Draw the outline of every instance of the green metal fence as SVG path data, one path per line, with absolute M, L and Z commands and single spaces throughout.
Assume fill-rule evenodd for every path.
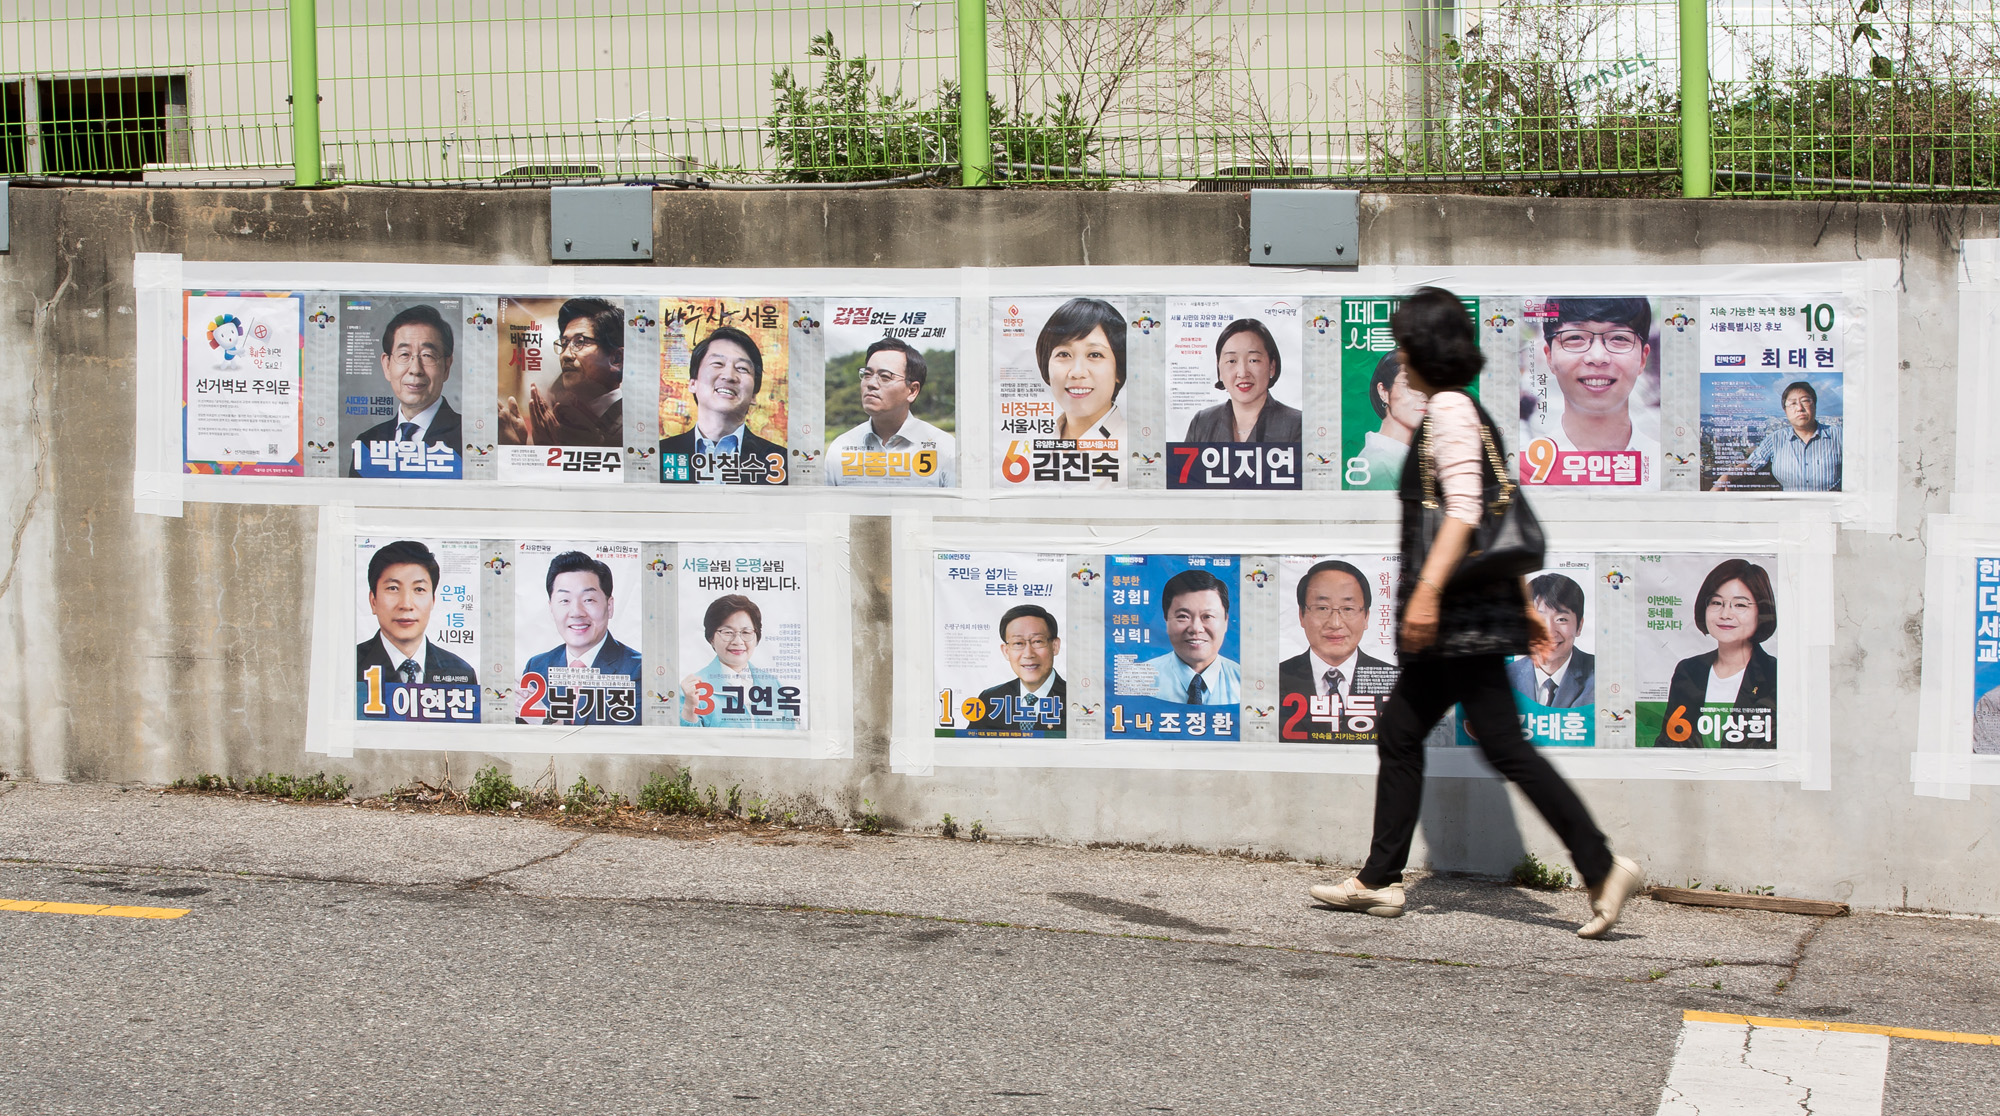
M 495 184 L 634 179 L 728 187 L 878 184 L 1225 190 L 1272 184 L 1576 195 L 1859 194 L 1962 198 L 2000 193 L 2000 23 L 1992 0 L 911 0 L 829 4 L 604 0 L 10 0 L 0 11 L 0 175 L 161 182 Z

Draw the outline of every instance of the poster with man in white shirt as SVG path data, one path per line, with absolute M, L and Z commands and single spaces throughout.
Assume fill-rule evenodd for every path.
M 1523 484 L 1604 487 L 1651 491 L 1659 489 L 1661 414 L 1659 348 L 1654 301 L 1644 297 L 1564 296 L 1525 298 L 1522 317 L 1532 333 L 1522 348 L 1521 480 Z
M 367 633 L 356 648 L 358 720 L 478 723 L 480 719 L 480 685 L 472 662 L 479 660 L 479 609 L 476 597 L 479 541 L 362 537 L 355 544 L 357 631 Z
M 860 487 L 956 487 L 955 394 L 957 303 L 949 299 L 875 299 L 828 303 L 825 333 L 826 368 L 824 426 L 829 438 L 822 475 L 826 485 Z
M 1401 559 L 1395 555 L 1357 555 L 1348 557 L 1286 556 L 1279 561 L 1280 602 L 1296 603 L 1296 613 L 1281 604 L 1280 640 L 1280 739 L 1289 742 L 1373 744 L 1381 705 L 1395 684 L 1398 671 L 1395 646 L 1395 590 Z
M 1592 746 L 1595 742 L 1595 705 L 1594 610 L 1588 605 L 1594 581 L 1591 558 L 1586 555 L 1553 556 L 1548 567 L 1529 578 L 1530 602 L 1548 626 L 1551 638 L 1545 654 L 1513 657 L 1506 668 L 1523 718 L 1523 735 L 1538 746 Z
M 344 476 L 407 479 L 460 479 L 464 472 L 460 380 L 454 376 L 460 302 L 457 298 L 345 295 L 338 301 L 341 344 L 339 388 L 339 434 L 344 451 Z

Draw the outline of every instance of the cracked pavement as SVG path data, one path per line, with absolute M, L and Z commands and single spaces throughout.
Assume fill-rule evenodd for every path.
M 767 837 L 722 830 L 704 840 L 582 831 L 514 818 L 460 817 L 28 783 L 0 794 L 0 898 L 188 906 L 191 916 L 166 923 L 0 913 L 0 1049 L 0 1113 L 130 1111 L 139 1081 L 166 1107 L 198 1111 L 376 1111 L 427 1103 L 442 1110 L 563 1111 L 598 1101 L 646 1111 L 1306 1112 L 1347 1104 L 1390 1112 L 1656 1112 L 1685 1009 L 2000 1034 L 2000 923 L 1869 914 L 1837 919 L 1681 907 L 1639 899 L 1607 942 L 1576 940 L 1585 898 L 1449 877 L 1416 882 L 1406 916 L 1388 921 L 1315 907 L 1304 889 L 1339 869 L 1201 855 L 799 832 Z M 1896 1041 L 1889 1056 L 1884 1112 L 1980 1112 L 2000 1090 L 2000 1049 Z

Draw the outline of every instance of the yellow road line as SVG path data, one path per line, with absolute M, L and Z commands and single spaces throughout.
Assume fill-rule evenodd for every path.
M 59 914 L 104 916 L 149 919 L 175 919 L 189 913 L 191 909 L 155 907 L 87 904 L 0 899 L 0 911 Z
M 1686 1010 L 1683 1014 L 1684 1020 L 1749 1025 L 1763 1027 L 1882 1035 L 1887 1037 L 1966 1044 L 2000 1046 L 2000 1035 L 1941 1031 L 1921 1029 L 1768 1017 Z

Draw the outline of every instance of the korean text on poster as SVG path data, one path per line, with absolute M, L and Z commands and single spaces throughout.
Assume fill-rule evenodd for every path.
M 1839 300 L 1832 297 L 1796 298 L 1746 297 L 1703 299 L 1700 310 L 1701 423 L 1702 485 L 1704 490 L 1781 490 L 1789 492 L 1842 491 L 1844 444 L 1844 333 Z
M 1234 489 L 1280 490 L 1301 488 L 1303 368 L 1301 305 L 1297 299 L 1189 298 L 1167 300 L 1166 412 L 1168 433 L 1166 487 L 1187 490 Z
M 995 483 L 1001 489 L 1032 487 L 1113 488 L 1124 485 L 1128 415 L 1120 402 L 1128 379 L 1126 335 L 1128 322 L 1119 306 L 1103 298 L 1066 298 L 995 299 L 991 308 Z
M 1973 715 L 1973 750 L 1975 754 L 2000 755 L 2000 556 L 1983 556 L 1975 559 L 1973 676 L 1975 697 Z
M 681 691 L 680 723 L 684 726 L 727 729 L 802 730 L 806 727 L 806 660 L 807 596 L 804 547 L 783 545 L 749 546 L 734 544 L 684 544 L 680 547 L 679 596 Z
M 1636 555 L 1636 603 L 1641 611 L 1635 626 L 1637 685 L 1635 736 L 1639 747 L 1774 748 L 1778 739 L 1778 662 L 1771 652 L 1780 617 L 1774 591 L 1776 559 L 1769 555 L 1725 556 L 1719 555 Z
M 1390 329 L 1390 320 L 1401 299 L 1392 297 L 1343 298 L 1341 306 L 1341 410 L 1342 484 L 1346 490 L 1396 491 L 1412 439 L 1427 410 L 1427 396 L 1411 388 Z M 1464 299 L 1468 312 L 1477 322 L 1481 308 L 1477 299 Z M 1467 389 L 1477 396 L 1477 381 Z
M 1523 484 L 1618 487 L 1649 490 L 1659 489 L 1661 405 L 1658 323 L 1655 300 L 1636 296 L 1528 297 L 1523 304 L 1522 389 L 1521 478 Z
M 1395 597 L 1401 561 L 1397 555 L 1285 556 L 1279 562 L 1279 627 L 1280 739 L 1287 742 L 1373 744 L 1381 709 L 1398 676 L 1395 642 Z
M 472 724 L 480 722 L 481 686 L 473 665 L 479 658 L 479 606 L 476 598 L 479 544 L 476 540 L 417 539 L 377 536 L 356 539 L 356 630 L 364 634 L 356 648 L 356 716 L 361 720 L 406 721 L 433 724 Z
M 285 292 L 187 292 L 184 297 L 183 469 L 190 473 L 303 476 L 302 298 Z
M 344 457 L 341 470 L 345 476 L 408 479 L 457 479 L 463 477 L 463 444 L 460 376 L 455 376 L 460 302 L 457 298 L 348 295 L 338 299 L 340 339 L 338 431 Z
M 623 477 L 624 312 L 622 306 L 600 297 L 504 298 L 499 302 L 497 478 L 503 483 L 619 483 Z
M 944 737 L 1065 737 L 1067 686 L 1063 673 L 1062 633 L 1065 620 L 1065 560 L 1060 554 L 938 552 L 934 555 L 936 735 Z
M 663 341 L 660 395 L 660 481 L 677 484 L 783 485 L 789 482 L 788 425 L 791 305 L 783 298 L 668 297 L 661 302 Z
M 1171 740 L 1237 740 L 1241 711 L 1241 677 L 1236 610 L 1240 597 L 1239 558 L 1232 556 L 1174 555 L 1114 555 L 1109 558 L 1104 610 L 1106 670 L 1111 682 L 1106 731 L 1107 738 Z
M 642 723 L 642 638 L 645 592 L 638 544 L 622 542 L 562 541 L 521 541 L 516 543 L 514 651 L 518 663 L 516 720 L 521 723 L 590 726 L 630 726 Z
M 825 329 L 825 429 L 827 440 L 823 477 L 827 485 L 865 487 L 955 487 L 957 472 L 956 420 L 957 302 L 949 299 L 828 300 Z

